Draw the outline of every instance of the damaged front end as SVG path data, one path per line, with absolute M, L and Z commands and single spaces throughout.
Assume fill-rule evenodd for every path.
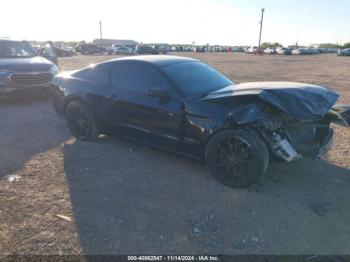
M 332 145 L 333 137 L 333 130 L 330 123 L 334 123 L 349 127 L 350 125 L 350 106 L 342 106 L 334 105 L 338 98 L 338 94 L 332 91 L 320 86 L 299 83 L 281 82 L 257 82 L 255 83 L 246 83 L 233 86 L 217 91 L 210 95 L 205 99 L 222 105 L 227 104 L 235 105 L 238 101 L 250 100 L 251 102 L 241 106 L 237 105 L 234 110 L 229 113 L 228 117 L 236 126 L 244 125 L 255 128 L 260 134 L 269 148 L 270 153 L 280 159 L 290 162 L 304 157 L 313 158 L 317 158 L 326 154 Z
M 190 103 L 187 106 L 191 125 L 197 125 L 210 134 L 226 128 L 253 128 L 257 131 L 268 146 L 272 159 L 282 159 L 288 162 L 304 157 L 315 158 L 321 157 L 326 154 L 332 145 L 333 135 L 332 123 L 350 127 L 350 106 L 339 106 L 335 104 L 339 97 L 337 93 L 321 86 L 300 83 L 286 82 L 252 82 L 229 86 L 209 94 L 194 104 Z M 200 113 L 205 115 L 208 120 L 204 123 L 197 118 Z
M 276 156 L 283 159 L 288 162 L 299 159 L 303 157 L 312 158 L 317 158 L 326 154 L 332 145 L 333 139 L 333 130 L 330 126 L 331 122 L 324 118 L 317 120 L 300 120 L 286 115 L 280 112 L 273 112 L 273 109 L 266 109 L 265 106 L 260 123 L 257 128 L 269 147 L 270 151 Z M 270 123 L 273 118 L 273 124 Z
M 330 111 L 326 113 L 323 117 L 316 120 L 303 120 L 292 117 L 267 107 L 262 107 L 262 116 L 261 120 L 263 128 L 260 127 L 260 132 L 269 146 L 271 151 L 277 156 L 289 162 L 303 157 L 312 158 L 318 158 L 324 156 L 329 150 L 332 144 L 334 131 L 330 124 L 333 123 L 348 127 L 350 126 L 350 106 L 341 106 L 337 105 L 332 107 Z M 276 120 L 279 119 L 278 123 L 276 126 Z
M 331 108 L 331 109 L 326 115 L 326 121 L 330 121 L 343 126 L 350 127 L 350 106 L 340 105 L 336 105 Z

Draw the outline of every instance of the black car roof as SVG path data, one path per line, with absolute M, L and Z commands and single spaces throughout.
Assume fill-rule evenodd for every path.
M 199 60 L 186 57 L 175 56 L 167 55 L 143 55 L 145 56 L 140 56 L 124 57 L 111 60 L 110 60 L 104 63 L 108 63 L 120 61 L 141 62 L 155 64 L 153 65 L 159 66 L 163 66 L 167 65 L 172 64 L 187 62 L 194 62 L 199 61 Z

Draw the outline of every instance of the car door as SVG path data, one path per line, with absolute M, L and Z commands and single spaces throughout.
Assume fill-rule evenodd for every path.
M 110 73 L 110 96 L 112 97 L 113 109 L 112 123 L 117 129 L 116 131 L 133 138 L 152 144 L 165 147 L 176 150 L 179 145 L 180 130 L 180 126 L 182 122 L 182 105 L 181 100 L 174 91 L 171 86 L 157 69 L 150 65 L 146 65 L 139 63 L 120 63 L 112 66 Z M 162 88 L 172 90 L 168 98 L 147 96 L 147 91 L 152 88 Z
M 40 52 L 39 52 L 41 56 L 51 61 L 57 65 L 58 65 L 58 60 L 57 55 L 53 46 L 50 42 L 46 42 L 45 45 L 40 48 Z

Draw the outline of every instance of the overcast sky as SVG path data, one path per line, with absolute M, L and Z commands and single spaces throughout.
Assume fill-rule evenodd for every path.
M 291 1 L 273 0 L 151 0 L 100 0 L 96 1 L 86 0 L 19 0 L 13 1 L 3 0 L 1 4 L 0 27 L 0 37 L 9 37 L 18 39 L 39 40 L 89 41 L 99 37 L 99 20 L 102 20 L 104 38 L 123 39 L 131 39 L 145 43 L 150 42 L 211 44 L 234 45 L 257 45 L 261 7 L 266 7 L 262 41 L 280 42 L 286 45 L 293 44 L 297 41 L 306 45 L 325 42 L 350 42 L 350 0 L 295 0 Z

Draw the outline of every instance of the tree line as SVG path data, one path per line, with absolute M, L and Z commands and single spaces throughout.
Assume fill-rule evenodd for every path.
M 343 44 L 345 45 L 334 44 L 336 43 L 323 43 L 319 45 L 319 48 L 334 48 L 341 49 L 350 48 L 350 42 L 348 43 Z M 261 44 L 261 48 L 273 48 L 282 47 L 283 45 L 277 42 L 273 43 L 269 42 L 265 42 Z

